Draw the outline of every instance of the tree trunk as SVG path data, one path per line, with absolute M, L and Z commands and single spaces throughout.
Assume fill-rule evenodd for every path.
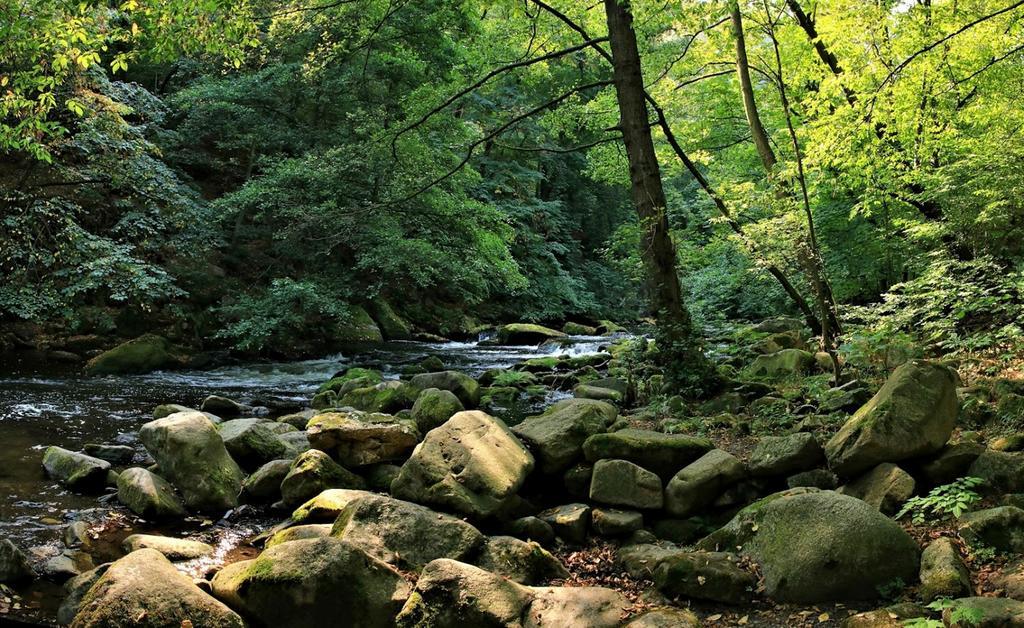
M 748 59 L 745 47 L 745 40 L 741 15 L 738 2 L 733 0 L 730 5 L 730 14 L 736 49 L 737 72 L 739 79 L 744 109 L 755 147 L 770 178 L 777 161 L 758 112 L 750 75 Z
M 671 239 L 666 211 L 666 199 L 650 127 L 641 63 L 629 5 L 626 0 L 604 0 L 613 62 L 613 77 L 620 114 L 620 126 L 628 158 L 634 205 L 642 228 L 641 253 L 644 262 L 651 306 L 658 324 L 657 342 L 667 374 L 674 383 L 696 392 L 706 392 L 714 383 L 714 370 L 704 355 L 690 316 L 683 303 L 676 267 L 675 248 Z

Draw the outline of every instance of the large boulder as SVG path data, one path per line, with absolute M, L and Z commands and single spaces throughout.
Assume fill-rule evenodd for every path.
M 146 449 L 158 464 L 161 474 L 179 490 L 187 507 L 201 511 L 220 512 L 237 506 L 243 477 L 242 471 L 228 453 L 215 425 L 204 415 L 198 412 L 181 412 L 147 423 L 141 428 L 139 436 Z
M 569 577 L 569 573 L 558 560 L 536 542 L 528 542 L 509 536 L 494 536 L 487 539 L 475 563 L 479 567 L 506 577 L 521 584 L 537 584 L 554 578 L 563 579 Z
M 414 376 L 409 383 L 415 388 L 422 390 L 433 388 L 452 392 L 466 408 L 475 408 L 480 402 L 480 391 L 478 383 L 472 377 L 457 371 L 441 371 L 432 373 L 424 373 Z
M 865 471 L 883 462 L 895 462 L 939 452 L 947 442 L 955 426 L 959 410 L 959 404 L 956 392 L 957 377 L 955 372 L 942 365 L 920 361 L 911 361 L 897 368 L 871 400 L 857 411 L 826 445 L 825 450 L 830 465 L 839 475 L 848 477 Z
M 322 492 L 293 511 L 287 522 L 288 525 L 295 525 L 307 523 L 333 523 L 348 504 L 361 497 L 376 495 L 370 491 L 354 489 L 330 489 Z
M 987 491 L 1006 493 L 1015 493 L 1024 492 L 1024 452 L 1003 452 L 986 449 L 971 463 L 967 475 L 984 479 L 984 487 Z
M 384 338 L 378 325 L 363 307 L 353 305 L 348 307 L 348 316 L 336 326 L 332 335 L 335 342 L 344 345 L 348 344 L 375 343 L 383 342 Z
M 743 509 L 727 524 L 698 543 L 698 548 L 711 551 L 739 549 L 742 554 L 749 556 L 760 565 L 766 594 L 776 601 L 809 603 L 840 600 L 877 598 L 883 588 L 898 580 L 909 584 L 917 577 L 920 552 L 916 542 L 897 524 L 863 501 L 833 492 L 805 488 L 776 493 Z
M 687 517 L 698 512 L 703 508 L 712 504 L 725 490 L 743 479 L 746 473 L 743 463 L 730 454 L 722 450 L 714 449 L 679 471 L 669 482 L 665 489 L 665 508 L 671 515 L 678 517 Z
M 411 415 L 421 433 L 425 433 L 443 424 L 455 414 L 464 410 L 464 406 L 455 394 L 448 390 L 443 390 L 435 388 L 429 388 L 422 391 L 417 398 L 412 408 Z
M 171 368 L 181 365 L 181 360 L 170 353 L 172 348 L 167 339 L 156 335 L 146 335 L 121 344 L 89 360 L 85 366 L 85 373 L 91 375 L 130 374 L 147 373 L 156 370 Z
M 289 474 L 293 461 L 288 459 L 281 459 L 271 461 L 263 465 L 243 481 L 241 496 L 242 500 L 247 503 L 272 503 L 281 498 L 281 483 Z
M 671 599 L 691 599 L 706 600 L 731 604 L 739 604 L 750 600 L 757 583 L 756 575 L 741 567 L 739 557 L 731 553 L 698 551 L 696 552 L 679 552 L 666 556 L 660 561 L 654 571 L 654 582 L 658 589 Z
M 215 551 L 213 547 L 208 544 L 198 541 L 157 535 L 137 534 L 131 534 L 122 541 L 122 547 L 125 552 L 129 553 L 144 549 L 151 549 L 159 552 L 169 560 L 173 562 L 186 561 L 212 555 Z
M 55 446 L 47 447 L 43 455 L 42 464 L 48 476 L 73 490 L 82 491 L 97 491 L 102 489 L 106 483 L 111 464 L 104 460 Z
M 920 584 L 919 594 L 924 601 L 929 602 L 940 597 L 951 598 L 969 595 L 971 591 L 970 575 L 955 542 L 948 537 L 941 537 L 931 542 L 924 550 L 921 557 Z
M 959 532 L 962 538 L 971 543 L 992 547 L 999 551 L 1017 553 L 1024 552 L 1024 510 L 1014 506 L 1001 506 L 965 513 L 959 517 Z
M 752 476 L 784 476 L 811 469 L 825 461 L 824 453 L 813 433 L 799 432 L 790 435 L 782 436 L 768 436 L 760 439 L 751 454 L 748 468 Z
M 839 492 L 861 499 L 882 512 L 889 515 L 895 514 L 914 493 L 915 481 L 913 477 L 901 468 L 891 463 L 881 463 L 856 480 L 842 487 Z
M 538 345 L 546 341 L 566 338 L 567 334 L 540 325 L 519 323 L 501 326 L 497 332 L 496 339 L 499 344 L 508 345 Z
M 171 485 L 161 477 L 145 469 L 136 467 L 123 470 L 118 477 L 117 484 L 119 501 L 137 514 L 147 519 L 170 519 L 184 517 L 187 513 Z
M 537 457 L 541 471 L 550 474 L 563 472 L 581 457 L 584 442 L 595 434 L 605 432 L 618 415 L 616 407 L 603 401 L 580 399 L 567 399 L 556 403 L 540 415 L 529 417 L 514 427 L 512 431 L 528 445 Z
M 219 424 L 219 433 L 228 452 L 237 463 L 247 470 L 255 470 L 267 462 L 281 458 L 288 448 L 270 427 L 272 423 L 259 419 L 236 419 Z
M 376 412 L 392 414 L 412 407 L 420 390 L 406 382 L 392 381 L 386 381 L 375 385 L 356 388 L 343 392 L 335 405 L 339 407 L 348 407 L 367 412 Z
M 656 474 L 626 460 L 601 459 L 594 465 L 589 492 L 590 499 L 598 503 L 644 509 L 661 509 L 664 500 L 662 482 Z
M 640 429 L 624 429 L 613 432 L 596 434 L 587 438 L 583 446 L 583 451 L 587 460 L 593 462 L 604 459 L 618 459 L 627 460 L 656 473 L 664 480 L 668 480 L 681 469 L 713 449 L 714 445 L 709 439 L 680 434 L 672 434 Z
M 398 315 L 388 301 L 382 299 L 378 299 L 369 304 L 369 309 L 371 316 L 378 326 L 383 335 L 386 340 L 407 340 L 412 338 L 412 331 L 408 323 Z
M 253 560 L 242 561 L 227 566 L 214 577 L 212 584 L 214 595 L 245 615 L 256 625 L 276 628 L 341 625 L 362 628 L 389 627 L 411 592 L 411 587 L 396 570 L 349 543 L 335 538 L 325 537 L 290 541 L 275 545 Z
M 403 460 L 419 441 L 420 433 L 412 421 L 399 419 L 389 414 L 363 412 L 356 410 L 341 410 L 316 415 L 307 425 L 307 436 L 312 447 L 332 454 L 343 466 L 351 468 L 396 460 Z
M 379 495 L 370 494 L 353 500 L 340 512 L 332 530 L 332 536 L 348 541 L 373 556 L 402 569 L 417 570 L 436 558 L 466 559 L 479 549 L 485 537 L 472 525 L 454 517 L 438 513 L 419 505 Z
M 748 369 L 749 374 L 756 377 L 781 378 L 797 376 L 808 372 L 815 363 L 814 354 L 800 349 L 784 349 L 774 353 L 757 356 Z
M 440 506 L 470 516 L 485 517 L 496 513 L 508 499 L 517 493 L 534 466 L 534 458 L 502 421 L 479 411 L 464 411 L 456 414 L 441 426 L 429 432 L 424 440 L 415 450 L 391 485 L 392 494 L 402 499 Z
M 312 449 L 301 454 L 292 462 L 288 472 L 280 484 L 281 501 L 288 507 L 296 507 L 313 498 L 328 489 L 365 489 L 365 480 L 335 462 L 324 452 L 317 449 Z
M 131 553 L 110 565 L 89 589 L 82 600 L 72 624 L 72 628 L 163 628 L 189 625 L 206 628 L 244 628 L 245 622 L 235 612 L 203 591 L 187 576 L 181 573 L 161 553 L 151 549 L 142 549 Z
M 33 572 L 26 554 L 10 540 L 5 538 L 0 538 L 0 584 L 16 583 L 33 578 Z

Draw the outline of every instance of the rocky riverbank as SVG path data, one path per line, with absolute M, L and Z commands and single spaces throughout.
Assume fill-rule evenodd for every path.
M 135 625 L 210 625 L 493 626 L 902 625 L 904 621 L 944 621 L 950 625 L 1016 625 L 1024 615 L 1024 602 L 1016 602 L 1019 567 L 980 565 L 978 551 L 1014 555 L 1022 550 L 1017 492 L 1024 488 L 1024 458 L 998 439 L 985 446 L 959 428 L 961 397 L 972 398 L 953 369 L 939 362 L 906 361 L 875 392 L 855 382 L 821 392 L 815 406 L 792 408 L 792 382 L 828 365 L 811 351 L 799 326 L 777 322 L 760 333 L 740 358 L 745 363 L 726 391 L 700 408 L 665 394 L 644 358 L 644 343 L 625 339 L 596 354 L 537 358 L 470 376 L 431 356 L 390 380 L 376 369 L 354 366 L 325 381 L 301 412 L 277 415 L 214 395 L 195 408 L 163 404 L 138 434 L 149 460 L 137 466 L 134 451 L 103 444 L 82 452 L 50 447 L 42 456 L 46 472 L 72 490 L 113 494 L 136 520 L 161 521 L 165 534 L 134 534 L 117 540 L 122 557 L 101 565 L 89 548 L 100 535 L 86 524 L 72 525 L 60 564 L 37 565 L 12 543 L 3 543 L 0 581 L 69 577 L 59 619 L 76 626 Z M 237 520 L 251 513 L 278 520 L 231 554 L 199 540 L 170 534 L 187 518 Z M 948 493 L 957 515 L 917 524 L 901 511 L 909 499 L 965 477 L 977 478 Z M 559 342 L 558 331 L 543 339 L 532 329 L 511 331 L 495 342 Z M 564 397 L 523 418 L 513 402 L 550 399 L 554 389 Z M 782 406 L 793 424 L 762 429 Z M 723 429 L 694 429 L 697 411 L 702 423 Z M 654 406 L 672 413 L 654 421 Z

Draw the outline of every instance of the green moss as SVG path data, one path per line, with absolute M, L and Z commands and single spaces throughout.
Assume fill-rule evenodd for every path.
M 376 370 L 358 367 L 353 367 L 346 370 L 343 375 L 335 377 L 326 382 L 319 387 L 318 393 L 329 391 L 339 392 L 344 385 L 349 382 L 358 379 L 365 379 L 370 385 L 378 383 L 382 381 L 382 376 L 381 372 Z

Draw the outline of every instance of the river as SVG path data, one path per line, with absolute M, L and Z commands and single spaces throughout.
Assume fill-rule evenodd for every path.
M 602 337 L 572 337 L 564 347 L 488 347 L 475 342 L 424 343 L 420 342 L 394 342 L 362 348 L 316 360 L 278 363 L 249 363 L 203 371 L 158 372 L 139 376 L 84 377 L 77 367 L 32 361 L 30 357 L 10 354 L 0 357 L 0 496 L 0 537 L 9 538 L 40 561 L 63 550 L 61 539 L 64 528 L 75 519 L 102 520 L 117 509 L 116 502 L 107 503 L 94 496 L 73 494 L 45 476 L 40 463 L 45 447 L 55 445 L 78 451 L 87 443 L 115 443 L 137 447 L 140 461 L 144 452 L 137 438 L 138 428 L 150 419 L 153 407 L 166 402 L 196 407 L 206 395 L 219 394 L 256 406 L 268 406 L 281 410 L 306 404 L 319 385 L 349 365 L 379 368 L 389 377 L 397 377 L 403 366 L 416 363 L 429 355 L 438 355 L 448 368 L 476 376 L 491 368 L 504 368 L 529 358 L 558 354 L 583 355 L 595 353 L 610 339 Z M 59 586 L 43 581 L 16 592 L 21 599 L 0 595 L 0 613 L 44 624 L 53 622 L 59 598 Z M 204 539 L 216 543 L 222 554 L 263 523 L 258 517 L 206 532 Z

